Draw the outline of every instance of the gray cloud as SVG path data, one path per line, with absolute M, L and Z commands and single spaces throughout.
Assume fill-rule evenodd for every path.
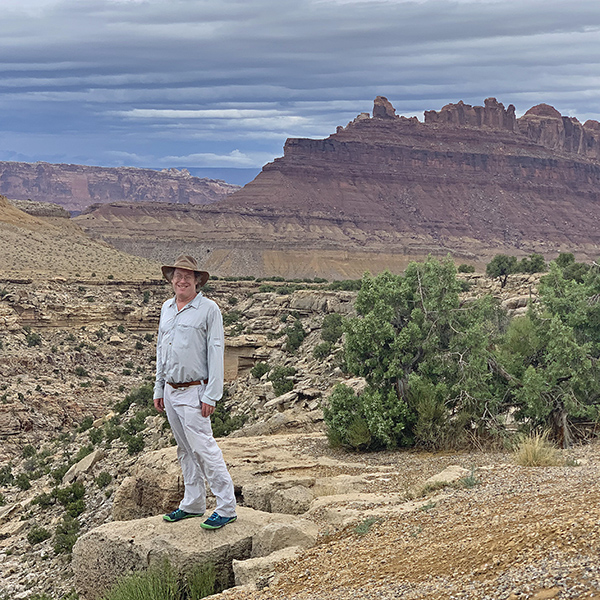
M 176 161 L 189 166 L 257 166 L 281 154 L 285 137 L 325 137 L 371 106 L 375 95 L 387 95 L 400 114 L 413 115 L 459 100 L 480 105 L 488 95 L 516 106 L 519 113 L 540 102 L 552 103 L 560 112 L 582 119 L 599 118 L 600 5 L 594 0 L 568 4 L 561 0 L 484 1 L 428 0 L 417 2 L 362 0 L 235 0 L 4 0 L 3 29 L 0 45 L 0 159 L 53 160 L 91 164 L 130 164 L 136 166 L 177 166 Z

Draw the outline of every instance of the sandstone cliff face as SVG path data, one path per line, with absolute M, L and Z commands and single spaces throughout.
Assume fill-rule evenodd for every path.
M 91 204 L 124 201 L 134 202 L 145 201 L 167 202 L 183 204 L 207 204 L 218 201 L 239 188 L 239 186 L 228 184 L 222 181 L 192 177 L 187 170 L 172 169 L 159 171 L 126 167 L 110 168 L 64 164 L 0 162 L 0 193 L 19 200 L 29 199 L 39 201 L 56 203 L 73 212 L 81 212 Z
M 157 258 L 157 235 L 198 255 L 205 266 L 220 274 L 256 274 L 277 273 L 293 277 L 318 275 L 329 277 L 360 276 L 359 268 L 403 270 L 408 260 L 432 254 L 452 254 L 459 260 L 482 265 L 499 251 L 518 255 L 537 251 L 552 259 L 561 251 L 575 252 L 580 258 L 596 257 L 600 250 L 600 144 L 600 124 L 563 117 L 553 108 L 539 105 L 517 120 L 513 106 L 506 107 L 491 97 L 481 108 L 459 103 L 425 113 L 425 121 L 397 116 L 387 98 L 376 98 L 372 117 L 364 113 L 326 139 L 287 139 L 282 157 L 266 165 L 256 179 L 223 201 L 209 207 L 162 207 L 155 214 L 163 230 L 152 229 L 152 207 L 105 206 L 78 220 L 79 224 L 121 248 Z

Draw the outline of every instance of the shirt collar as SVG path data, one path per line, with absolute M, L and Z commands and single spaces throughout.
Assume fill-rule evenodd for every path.
M 203 296 L 202 292 L 197 292 L 197 293 L 193 300 L 189 302 L 186 306 L 190 306 L 194 308 L 199 308 L 200 303 L 203 297 Z M 169 306 L 171 308 L 175 306 L 176 306 L 176 297 L 174 296 L 171 300 Z

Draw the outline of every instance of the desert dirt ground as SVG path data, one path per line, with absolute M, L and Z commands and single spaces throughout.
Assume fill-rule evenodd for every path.
M 398 516 L 373 519 L 321 539 L 321 543 L 294 560 L 280 563 L 277 568 L 278 574 L 269 586 L 259 591 L 231 590 L 222 594 L 229 599 L 242 600 L 380 598 L 433 599 L 460 598 L 487 599 L 600 598 L 600 488 L 598 481 L 600 462 L 600 443 L 595 442 L 564 451 L 568 467 L 522 467 L 515 464 L 510 453 L 468 453 L 427 457 L 405 452 L 373 454 L 366 459 L 390 465 L 408 481 L 422 473 L 423 463 L 432 472 L 450 463 L 472 466 L 475 483 L 471 488 L 433 490 L 429 503 L 417 510 Z M 392 478 L 387 485 L 403 485 Z

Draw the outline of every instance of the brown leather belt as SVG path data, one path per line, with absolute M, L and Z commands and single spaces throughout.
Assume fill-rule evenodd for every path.
M 192 386 L 204 384 L 208 384 L 208 379 L 202 379 L 204 380 L 186 382 L 182 383 L 177 383 L 167 382 L 170 386 L 176 389 L 182 388 L 186 388 Z

